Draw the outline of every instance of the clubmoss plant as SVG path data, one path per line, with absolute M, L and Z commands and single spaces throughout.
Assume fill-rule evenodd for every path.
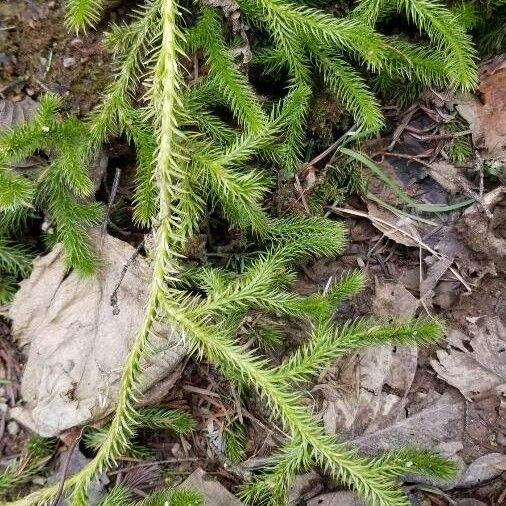
M 140 501 L 136 501 L 131 498 L 131 494 L 127 487 L 119 485 L 112 488 L 105 498 L 100 502 L 98 506 L 201 506 L 204 504 L 203 499 L 199 492 L 187 489 L 165 490 L 155 492 Z
M 52 439 L 43 438 L 35 435 L 28 438 L 24 450 L 21 455 L 8 464 L 4 469 L 0 470 L 0 498 L 5 498 L 6 494 L 11 494 L 17 487 L 30 482 L 32 478 L 42 471 L 53 453 L 55 446 L 55 441 Z
M 255 59 L 269 72 L 283 70 L 286 74 L 286 94 L 276 102 L 262 101 L 232 56 L 220 12 L 210 5 L 198 3 L 190 14 L 175 0 L 148 0 L 133 13 L 132 23 L 113 26 L 105 40 L 116 56 L 117 72 L 94 113 L 84 122 L 58 114 L 58 100 L 51 96 L 43 98 L 36 119 L 0 137 L 0 174 L 8 189 L 0 201 L 2 211 L 12 222 L 29 209 L 41 208 L 55 226 L 68 266 L 88 275 L 99 265 L 87 237 L 89 228 L 103 220 L 102 207 L 93 200 L 94 186 L 86 168 L 103 143 L 123 133 L 137 151 L 134 221 L 152 231 L 153 245 L 149 252 L 152 269 L 152 280 L 144 318 L 124 368 L 116 411 L 91 462 L 63 484 L 73 506 L 88 506 L 88 486 L 97 475 L 115 465 L 119 457 L 127 453 L 144 416 L 133 407 L 140 394 L 140 360 L 148 354 L 155 320 L 176 326 L 187 351 L 210 362 L 242 392 L 253 391 L 268 408 L 272 418 L 288 436 L 274 456 L 273 464 L 243 488 L 242 497 L 253 504 L 284 504 L 295 474 L 314 467 L 356 492 L 367 505 L 398 506 L 410 504 L 398 483 L 408 471 L 446 479 L 455 471 L 452 463 L 427 450 L 401 449 L 378 456 L 360 455 L 336 436 L 328 434 L 305 400 L 305 384 L 346 352 L 369 345 L 434 343 L 442 336 L 439 322 L 422 320 L 407 323 L 360 321 L 338 324 L 332 319 L 335 305 L 361 290 L 365 277 L 355 272 L 334 281 L 325 292 L 302 298 L 290 290 L 297 262 L 314 256 L 335 256 L 343 250 L 345 239 L 343 226 L 337 222 L 310 216 L 271 216 L 266 210 L 266 200 L 275 176 L 274 168 L 295 173 L 304 144 L 304 124 L 310 104 L 312 86 L 319 79 L 338 96 L 353 115 L 359 128 L 376 130 L 384 123 L 375 95 L 367 86 L 367 71 L 391 80 L 410 79 L 427 85 L 471 89 L 477 83 L 473 47 L 455 15 L 431 0 L 362 0 L 348 17 L 338 18 L 327 12 L 282 0 L 239 0 L 240 15 L 264 37 L 265 47 L 258 49 Z M 209 205 L 220 212 L 230 225 L 258 244 L 258 253 L 248 258 L 240 272 L 208 266 L 189 270 L 185 267 L 185 245 L 197 231 Z M 246 348 L 236 337 L 236 330 L 251 310 L 258 312 L 304 320 L 308 329 L 308 341 L 279 364 L 271 363 L 259 349 Z M 402 13 L 427 36 L 427 45 L 417 45 L 376 32 L 376 21 L 392 10 Z M 100 19 L 104 2 L 97 0 L 68 0 L 67 25 L 78 30 L 90 29 Z M 9 167 L 12 163 L 44 148 L 51 161 L 36 179 L 28 179 Z M 57 490 L 50 486 L 15 501 L 12 506 L 48 504 Z M 190 56 L 203 65 L 201 74 L 190 76 Z M 153 411 L 151 422 L 156 427 L 164 424 Z M 216 113 L 228 109 L 232 119 Z

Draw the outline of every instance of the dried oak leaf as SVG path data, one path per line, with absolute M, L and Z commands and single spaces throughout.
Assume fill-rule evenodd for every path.
M 328 383 L 315 387 L 323 392 L 325 400 L 323 412 L 323 419 L 328 431 L 332 433 L 338 431 L 343 432 L 349 439 L 390 426 L 404 411 L 407 400 L 407 395 L 413 382 L 417 366 L 418 351 L 416 347 L 408 346 L 401 347 L 384 346 L 380 348 L 369 348 L 353 355 L 342 361 L 338 366 L 337 381 L 333 382 L 330 376 Z M 372 305 L 374 314 L 379 318 L 389 319 L 393 317 L 400 320 L 409 320 L 414 317 L 420 303 L 402 284 L 381 282 L 376 278 L 375 296 Z

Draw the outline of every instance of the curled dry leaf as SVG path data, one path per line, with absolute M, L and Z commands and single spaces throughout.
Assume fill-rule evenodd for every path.
M 455 329 L 449 331 L 446 350 L 441 349 L 437 351 L 437 359 L 431 361 L 431 366 L 444 381 L 458 389 L 468 400 L 473 400 L 506 383 L 506 329 L 498 317 L 483 317 L 474 322 L 470 322 L 465 332 Z
M 83 278 L 76 272 L 68 272 L 58 247 L 47 255 L 35 260 L 32 275 L 23 281 L 10 310 L 13 336 L 20 346 L 30 345 L 21 387 L 23 406 L 12 409 L 12 416 L 42 436 L 56 436 L 71 427 L 94 423 L 107 415 L 114 409 L 122 368 L 142 320 L 150 276 L 148 263 L 138 255 L 125 272 L 125 267 L 135 252 L 134 248 L 121 240 L 105 235 L 102 242 L 96 237 L 97 246 L 101 249 L 101 270 L 95 277 Z M 151 343 L 155 351 L 142 366 L 142 387 L 145 392 L 168 376 L 178 365 L 184 354 L 183 349 L 175 344 L 174 329 L 159 326 Z M 111 307 L 111 298 L 124 272 L 124 276 L 117 292 L 117 306 Z

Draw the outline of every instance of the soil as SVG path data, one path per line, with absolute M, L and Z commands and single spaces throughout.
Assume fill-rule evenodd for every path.
M 123 19 L 126 6 L 110 11 L 98 30 L 76 36 L 69 35 L 63 21 L 63 1 L 4 0 L 0 5 L 0 95 L 17 100 L 26 94 L 35 98 L 41 93 L 52 91 L 66 97 L 66 110 L 84 115 L 92 110 L 111 75 L 111 54 L 101 44 L 102 33 L 108 22 Z M 244 409 L 238 409 L 237 392 L 209 365 L 189 359 L 178 382 L 163 405 L 188 408 L 199 422 L 198 429 L 188 438 L 177 438 L 161 433 L 141 433 L 138 438 L 155 449 L 158 460 L 177 459 L 177 463 L 151 469 L 151 484 L 157 481 L 175 482 L 189 474 L 197 465 L 218 476 L 229 487 L 239 484 L 242 471 L 224 460 L 216 445 L 224 425 L 239 416 L 248 428 L 247 455 L 259 458 L 268 455 L 280 440 L 280 434 L 264 424 L 264 408 L 253 401 Z M 330 277 L 360 267 L 367 273 L 370 283 L 360 295 L 339 307 L 336 318 L 369 316 L 375 296 L 375 285 L 400 280 L 413 295 L 419 296 L 420 251 L 397 243 L 387 238 L 365 218 L 341 214 L 348 229 L 349 245 L 339 259 L 322 259 L 302 266 L 295 287 L 300 294 L 308 294 L 323 289 Z M 449 325 L 463 326 L 469 317 L 494 314 L 506 321 L 506 281 L 502 273 L 480 275 L 480 259 L 471 252 L 468 261 L 477 264 L 474 278 L 466 277 L 473 285 L 469 293 L 452 275 L 445 275 L 438 285 L 440 297 L 430 309 L 432 316 L 443 316 Z M 0 375 L 11 382 L 0 386 L 0 397 L 5 400 L 6 409 L 0 416 L 0 455 L 4 457 L 19 454 L 27 435 L 22 427 L 15 435 L 6 430 L 6 410 L 16 404 L 23 360 L 8 340 L 8 325 L 0 320 L 0 367 L 5 369 Z M 465 446 L 461 455 L 468 463 L 491 451 L 505 451 L 494 438 L 498 410 L 497 399 L 485 399 L 467 405 Z M 391 156 L 392 173 L 413 197 L 424 195 L 433 203 L 456 199 L 424 173 L 424 167 L 414 163 L 403 163 Z M 498 505 L 500 496 L 504 498 L 504 476 L 472 489 L 448 491 L 448 499 L 427 491 L 419 504 L 440 506 L 462 497 L 478 499 L 489 505 Z M 316 146 L 330 144 L 342 119 L 335 114 L 340 107 L 323 96 L 316 101 L 311 130 Z M 435 351 L 435 347 L 422 350 L 410 397 L 413 402 L 419 392 L 455 390 L 437 377 L 429 362 Z M 402 121 L 404 111 L 392 111 L 390 135 L 363 148 L 373 157 L 391 142 L 394 130 Z M 433 140 L 423 144 L 411 138 L 405 138 L 395 149 L 402 154 L 418 154 L 435 148 Z M 131 153 L 123 145 L 110 151 L 109 173 L 119 162 L 131 163 Z M 397 199 L 372 177 L 369 190 L 394 206 Z M 285 341 L 293 344 L 301 341 L 302 330 L 294 323 L 285 330 Z M 344 206 L 368 213 L 368 208 L 364 199 L 351 195 Z M 202 260 L 204 237 L 197 237 L 189 255 L 195 260 Z M 438 216 L 438 226 L 453 226 L 459 219 L 460 213 Z M 217 247 L 217 252 L 231 258 L 235 246 L 233 241 Z M 289 181 L 288 199 L 297 199 L 297 189 Z M 426 240 L 432 245 L 437 243 L 436 234 Z M 429 120 L 425 118 L 415 125 L 423 128 Z M 490 190 L 498 181 L 487 182 Z M 127 474 L 130 465 L 123 462 Z

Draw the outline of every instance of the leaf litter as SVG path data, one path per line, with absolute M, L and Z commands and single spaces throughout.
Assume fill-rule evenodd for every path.
M 428 443 L 449 455 L 456 455 L 466 443 L 466 401 L 452 389 L 441 388 L 437 391 L 421 392 L 416 390 L 417 366 L 424 360 L 414 348 L 397 349 L 387 347 L 375 353 L 368 351 L 347 358 L 330 371 L 314 391 L 323 394 L 325 407 L 322 413 L 329 431 L 347 432 L 352 440 L 366 452 L 398 446 L 399 442 L 413 442 Z M 484 277 L 502 271 L 500 246 L 494 248 L 495 254 L 486 258 L 483 244 L 488 244 L 491 232 L 500 239 L 503 225 L 498 215 L 503 203 L 495 199 L 491 207 L 497 222 L 494 226 L 479 224 L 484 217 L 483 208 L 476 204 L 468 209 L 465 216 L 457 220 L 457 227 L 449 220 L 442 219 L 441 231 L 427 238 L 427 229 L 414 220 L 391 213 L 386 216 L 380 206 L 367 203 L 369 215 L 394 224 L 397 229 L 408 231 L 415 240 L 390 227 L 380 227 L 378 219 L 372 220 L 377 229 L 390 240 L 389 247 L 413 249 L 418 255 L 419 238 L 444 256 L 425 255 L 422 266 L 415 265 L 416 270 L 421 272 L 417 289 L 407 288 L 393 272 L 381 273 L 375 280 L 375 295 L 371 302 L 377 317 L 390 317 L 395 313 L 400 317 L 407 317 L 423 311 L 425 305 L 432 309 L 442 283 L 453 283 L 454 291 L 462 290 L 455 286 L 455 276 L 449 275 L 450 261 L 454 262 L 456 270 L 478 290 Z M 93 416 L 73 413 L 72 424 L 94 423 L 110 411 L 114 402 L 114 378 L 104 379 L 97 359 L 108 345 L 117 352 L 111 355 L 117 363 L 108 366 L 112 372 L 121 365 L 120 343 L 111 341 L 119 335 L 132 336 L 122 331 L 110 333 L 111 342 L 107 341 L 96 349 L 86 350 L 93 359 L 83 366 L 73 355 L 71 371 L 64 346 L 60 344 L 63 354 L 53 359 L 65 376 L 83 367 L 96 367 L 97 384 L 90 384 L 88 393 L 75 391 L 72 379 L 66 378 L 44 392 L 46 382 L 29 386 L 28 366 L 34 378 L 44 378 L 44 372 L 28 358 L 23 387 L 29 401 L 18 413 L 34 428 L 41 419 L 33 420 L 33 412 L 49 413 L 58 394 L 69 394 L 67 405 L 93 407 Z M 69 308 L 61 303 L 59 291 L 75 290 L 75 300 L 81 298 L 87 304 L 79 306 L 79 321 L 86 325 L 88 308 L 111 317 L 110 294 L 133 251 L 126 243 L 108 248 L 117 240 L 107 237 L 105 251 L 111 250 L 111 257 L 118 256 L 115 260 L 106 259 L 104 277 L 94 289 L 77 285 L 71 275 L 65 273 L 56 250 L 46 258 L 37 260 L 34 272 L 51 287 L 53 276 L 59 284 L 54 300 L 47 300 L 52 291 L 42 294 L 26 289 L 24 295 L 33 309 L 28 312 L 48 331 L 44 337 L 51 335 L 52 325 L 59 325 Z M 438 358 L 448 355 L 444 363 L 434 359 L 431 363 L 441 379 L 461 391 L 469 394 L 475 404 L 479 399 L 458 382 L 460 378 L 455 371 L 456 354 L 463 354 L 468 368 L 483 384 L 480 390 L 491 391 L 502 401 L 505 394 L 501 382 L 504 377 L 494 364 L 499 354 L 492 357 L 498 334 L 487 331 L 480 337 L 480 332 L 468 330 L 457 338 L 450 337 L 447 347 L 442 347 L 436 354 Z M 483 102 L 470 101 L 469 117 L 475 148 L 483 150 L 483 156 L 501 160 L 503 144 L 502 119 L 494 114 L 500 110 L 501 93 L 496 93 L 498 84 L 503 83 L 504 61 L 482 68 L 482 82 L 480 88 Z M 457 168 L 445 160 L 432 162 L 432 167 L 447 169 L 451 180 L 437 179 L 436 172 L 418 164 L 420 181 L 431 181 L 424 189 L 429 196 L 435 180 L 440 186 L 434 194 L 452 196 L 462 193 L 464 185 Z M 493 476 L 490 469 L 503 470 L 499 452 L 491 452 L 472 461 L 461 477 L 461 486 L 472 486 Z M 334 492 L 310 499 L 308 504 L 333 504 L 358 506 L 350 493 Z M 131 294 L 120 293 L 120 319 L 131 312 L 135 315 L 140 302 Z M 136 292 L 136 276 L 142 281 L 147 265 L 136 265 L 125 277 L 122 288 Z M 29 354 L 39 346 L 34 329 L 28 325 L 17 337 L 21 343 L 31 343 Z M 197 487 L 206 489 L 208 478 L 198 469 L 193 476 Z M 236 2 L 220 0 L 217 4 L 234 17 Z M 90 394 L 111 390 L 111 397 L 98 403 Z M 405 137 L 401 131 L 396 133 L 396 149 L 402 146 Z M 50 307 L 59 303 L 62 314 L 55 316 Z M 59 422 L 48 429 L 58 434 L 63 429 Z M 364 254 L 367 270 L 371 269 L 374 257 L 369 258 Z M 412 164 L 402 164 L 402 170 L 412 174 Z M 215 499 L 222 497 L 224 487 L 218 484 L 221 489 L 215 493 Z M 479 187 L 471 180 L 468 187 L 474 192 Z M 149 378 L 148 383 L 167 375 L 167 369 L 156 378 Z M 28 315 L 20 315 L 21 321 L 27 323 Z M 447 309 L 458 303 L 459 294 Z M 93 340 L 94 346 L 105 336 Z M 10 313 L 17 314 L 15 304 Z M 468 323 L 476 326 L 480 320 Z M 497 381 L 499 385 L 486 389 Z M 449 336 L 456 330 L 450 327 Z M 420 176 L 424 172 L 432 177 Z M 391 266 L 387 260 L 386 271 Z M 429 199 L 430 204 L 439 203 Z M 457 110 L 463 110 L 457 103 Z

